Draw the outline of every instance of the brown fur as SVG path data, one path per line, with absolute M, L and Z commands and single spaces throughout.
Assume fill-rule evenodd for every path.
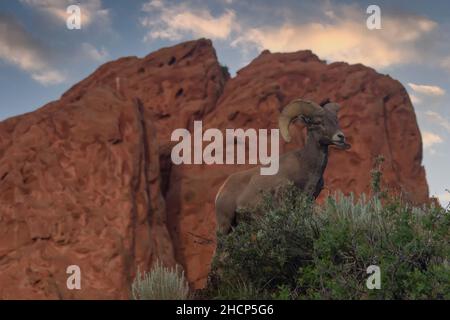
M 344 149 L 350 148 L 344 140 L 338 124 L 336 110 L 324 106 L 325 114 L 318 119 L 304 119 L 308 129 L 306 144 L 303 149 L 285 153 L 280 158 L 278 174 L 272 175 L 260 175 L 260 166 L 256 167 L 230 175 L 218 192 L 215 202 L 218 233 L 228 233 L 236 219 L 236 211 L 243 208 L 250 209 L 256 207 L 260 201 L 263 191 L 269 191 L 281 186 L 292 183 L 308 196 L 315 198 L 319 195 L 323 187 L 323 176 L 328 160 L 328 147 L 333 144 Z M 337 135 L 342 139 L 338 142 L 333 138 Z

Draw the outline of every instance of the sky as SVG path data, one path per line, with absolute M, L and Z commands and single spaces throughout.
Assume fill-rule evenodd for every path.
M 187 1 L 143 0 L 1 0 L 0 5 L 0 120 L 34 110 L 47 103 L 58 98 L 73 85 L 90 74 L 103 63 L 125 56 L 143 56 L 162 47 L 173 45 L 183 41 L 204 37 L 212 40 L 220 62 L 228 66 L 232 75 L 247 64 L 265 48 L 273 52 L 288 52 L 309 49 L 327 62 L 340 61 L 365 64 L 400 81 L 409 93 L 415 109 L 424 144 L 424 162 L 431 195 L 438 196 L 443 205 L 450 203 L 450 171 L 450 108 L 447 102 L 450 91 L 450 0 L 420 1 L 362 1 L 242 0 L 191 0 Z M 68 30 L 66 8 L 74 3 L 81 7 L 81 29 Z M 366 25 L 368 6 L 375 4 L 381 9 L 381 29 L 369 30 Z

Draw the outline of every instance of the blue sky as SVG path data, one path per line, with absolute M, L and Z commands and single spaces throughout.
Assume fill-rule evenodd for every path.
M 172 45 L 182 41 L 205 37 L 212 39 L 221 62 L 229 67 L 232 74 L 252 60 L 263 48 L 283 52 L 310 49 L 326 61 L 346 61 L 352 63 L 362 63 L 401 81 L 410 94 L 415 108 L 424 143 L 424 161 L 431 194 L 438 196 L 443 204 L 450 202 L 450 194 L 444 190 L 450 187 L 450 109 L 447 102 L 450 91 L 450 1 L 339 1 L 325 0 L 321 1 L 281 0 L 276 1 L 254 0 L 201 0 L 179 1 L 147 0 L 134 1 L 116 0 L 9 0 L 0 2 L 0 120 L 34 110 L 48 102 L 56 99 L 74 84 L 90 74 L 104 62 L 128 55 L 144 56 L 160 47 Z M 71 4 L 80 4 L 82 12 L 82 30 L 68 30 L 66 26 L 66 8 Z M 366 25 L 366 9 L 372 3 L 381 8 L 381 30 L 367 30 Z

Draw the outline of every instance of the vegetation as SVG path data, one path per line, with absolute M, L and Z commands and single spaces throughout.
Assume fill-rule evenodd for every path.
M 371 171 L 371 185 L 374 196 L 374 197 L 379 198 L 383 198 L 387 196 L 387 193 L 384 191 L 382 191 L 381 182 L 382 174 L 382 170 L 381 166 L 384 161 L 385 160 L 383 156 L 380 155 L 375 158 L 374 163 L 374 167 Z
M 224 65 L 220 65 L 221 71 L 225 78 L 228 78 L 230 75 L 228 66 Z
M 173 269 L 164 267 L 158 260 L 150 272 L 146 272 L 142 275 L 139 270 L 132 284 L 132 298 L 136 300 L 183 300 L 188 298 L 189 292 L 189 287 L 184 275 L 184 272 L 180 270 L 178 265 Z
M 316 205 L 291 186 L 285 188 L 275 197 L 267 194 L 261 207 L 251 212 L 241 212 L 240 216 L 245 217 L 229 235 L 219 237 L 217 250 L 206 294 L 208 298 L 219 299 L 435 299 L 450 299 L 450 215 L 449 210 L 434 206 L 417 208 L 396 199 L 380 198 L 379 174 L 373 173 L 377 191 L 372 198 L 336 195 L 327 199 L 323 205 Z M 371 290 L 366 287 L 367 269 L 371 265 L 379 266 L 381 274 L 381 288 Z

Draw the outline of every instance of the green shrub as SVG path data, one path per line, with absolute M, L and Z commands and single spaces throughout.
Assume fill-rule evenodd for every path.
M 239 275 L 259 288 L 263 288 L 267 286 L 275 286 L 291 282 L 291 284 L 295 283 L 294 275 L 299 266 L 307 260 L 311 260 L 312 252 L 312 233 L 315 229 L 309 224 L 313 222 L 312 216 L 313 212 L 311 202 L 300 195 L 298 198 L 288 192 L 294 192 L 294 188 L 284 191 L 293 200 L 292 204 L 287 202 L 283 205 L 279 205 L 267 197 L 261 210 L 266 213 L 260 218 L 253 219 L 244 217 L 254 217 L 254 212 L 240 212 L 241 219 L 238 225 L 229 236 L 219 237 L 216 251 L 222 255 L 221 259 L 217 259 L 213 262 L 213 266 L 230 275 Z M 299 214 L 291 214 L 296 208 Z
M 450 299 L 450 213 L 439 207 L 414 208 L 397 200 L 385 200 L 384 206 L 377 196 L 370 199 L 339 195 L 327 199 L 323 205 L 316 205 L 297 191 L 296 187 L 290 186 L 281 191 L 277 197 L 266 196 L 263 206 L 252 212 L 240 212 L 240 222 L 230 235 L 219 237 L 208 290 L 211 298 L 238 298 L 242 291 L 242 285 L 235 290 L 228 285 L 238 278 L 248 288 L 253 288 L 253 294 L 261 294 L 260 298 L 293 299 Z M 369 265 L 378 265 L 381 271 L 381 289 L 368 290 L 365 282 L 369 276 L 366 272 Z
M 225 78 L 228 78 L 230 76 L 229 71 L 229 70 L 228 66 L 224 65 L 220 65 L 221 71 Z
M 162 265 L 158 260 L 150 272 L 146 272 L 142 275 L 138 269 L 136 277 L 133 282 L 131 290 L 133 299 L 138 300 L 183 300 L 188 298 L 189 292 L 189 287 L 184 275 L 184 272 L 180 270 L 178 264 L 175 269 L 167 268 Z

